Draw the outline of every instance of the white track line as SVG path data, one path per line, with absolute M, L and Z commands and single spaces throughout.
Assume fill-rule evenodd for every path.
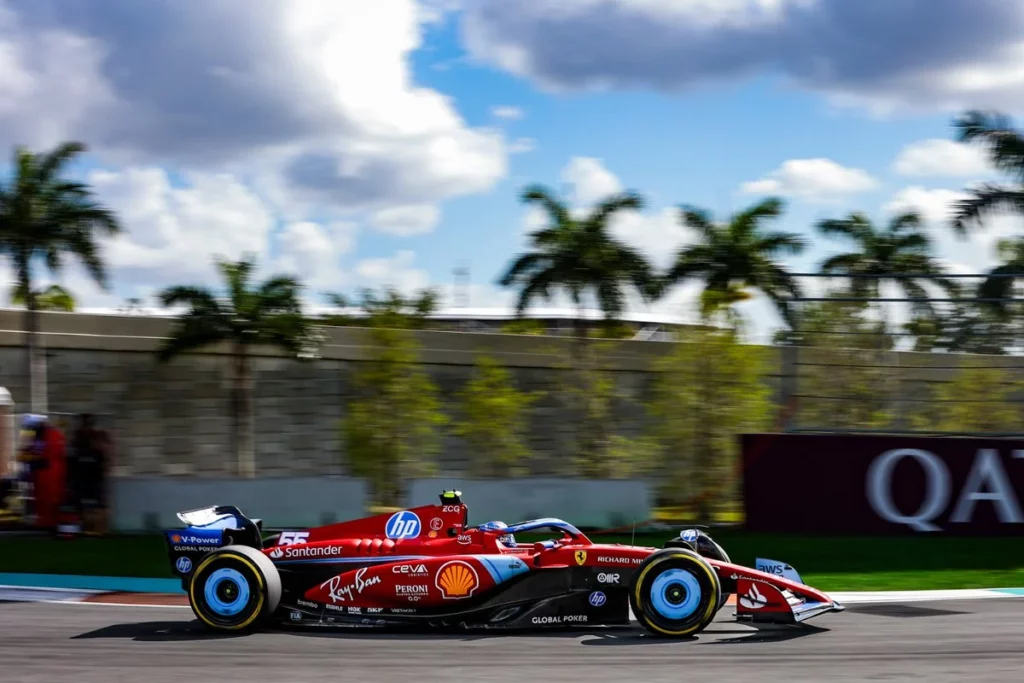
M 958 590 L 887 591 L 867 592 L 837 592 L 828 594 L 842 604 L 897 603 L 967 600 L 988 599 L 1011 599 L 1024 597 L 1024 595 L 1010 593 L 997 589 L 964 589 Z M 86 602 L 85 599 L 94 595 L 109 593 L 108 591 L 0 585 L 0 600 L 54 604 L 96 605 L 112 607 L 136 607 L 182 609 L 191 609 L 186 605 L 161 605 L 149 603 L 115 602 Z M 144 596 L 140 595 L 140 599 L 145 600 Z M 631 620 L 635 620 L 630 613 Z
M 998 589 L 962 589 L 956 590 L 889 591 L 867 592 L 841 592 L 827 593 L 842 604 L 870 603 L 911 602 L 940 601 L 986 599 L 1008 599 L 1024 597 L 1010 593 L 1002 592 Z

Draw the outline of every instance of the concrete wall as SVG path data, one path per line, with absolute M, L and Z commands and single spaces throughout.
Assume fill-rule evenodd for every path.
M 129 478 L 114 479 L 111 492 L 113 526 L 120 531 L 141 531 L 180 526 L 176 512 L 216 505 L 236 505 L 249 517 L 263 519 L 266 527 L 307 527 L 362 517 L 368 514 L 369 497 L 365 483 L 359 479 L 344 477 L 302 477 L 264 478 L 252 480 L 166 477 L 154 478 Z M 463 492 L 463 499 L 469 507 L 471 525 L 499 519 L 511 523 L 542 517 L 560 517 L 578 526 L 606 528 L 623 526 L 650 519 L 652 503 L 650 492 L 644 482 L 621 480 L 598 481 L 571 479 L 527 478 L 509 481 L 450 479 L 422 479 L 411 482 L 406 501 L 407 507 L 438 503 L 441 490 L 454 488 Z
M 117 474 L 124 476 L 181 476 L 222 477 L 232 473 L 229 446 L 230 363 L 225 348 L 191 355 L 162 366 L 153 353 L 174 321 L 160 318 L 43 313 L 42 336 L 48 351 L 50 413 L 92 412 L 106 417 L 116 439 Z M 320 361 L 302 363 L 265 351 L 254 362 L 257 465 L 259 476 L 309 476 L 346 474 L 339 432 L 353 375 L 369 355 L 367 329 L 328 327 Z M 487 353 L 513 369 L 515 380 L 522 390 L 552 389 L 570 341 L 556 338 L 432 331 L 416 333 L 426 369 L 439 388 L 446 412 L 457 413 L 459 393 L 470 376 L 477 354 Z M 554 394 L 537 403 L 531 415 L 530 447 L 536 455 L 534 474 L 558 476 L 571 426 Z M 664 343 L 620 342 L 604 358 L 625 393 L 640 399 L 646 393 L 651 362 L 666 350 Z M 27 400 L 21 312 L 0 310 L 0 385 L 10 389 L 19 412 Z M 459 438 L 446 436 L 439 463 L 440 472 L 461 473 L 472 455 Z M 644 417 L 640 405 L 626 402 L 619 411 L 626 434 L 640 431 Z
M 183 511 L 218 505 L 236 505 L 247 517 L 263 519 L 266 527 L 308 527 L 365 516 L 369 500 L 366 485 L 362 480 L 342 477 L 301 478 L 269 478 L 250 480 L 231 479 L 119 478 L 113 481 L 111 490 L 112 522 L 115 529 L 123 531 L 136 531 L 178 527 L 182 524 L 174 514 Z
M 174 322 L 163 318 L 54 313 L 43 313 L 42 338 L 48 350 L 50 413 L 92 412 L 107 417 L 116 440 L 118 473 L 123 476 L 176 476 L 223 477 L 233 471 L 228 451 L 230 370 L 226 349 L 213 349 L 161 365 L 153 353 Z M 327 328 L 321 361 L 302 363 L 267 350 L 255 360 L 256 457 L 259 476 L 304 477 L 346 474 L 339 426 L 349 399 L 352 376 L 370 355 L 369 330 L 357 328 Z M 424 366 L 439 387 L 446 412 L 458 416 L 458 393 L 470 377 L 476 356 L 484 352 L 512 369 L 516 384 L 524 390 L 553 389 L 573 341 L 561 338 L 428 331 L 416 333 Z M 617 429 L 626 436 L 639 435 L 646 425 L 642 402 L 648 395 L 652 363 L 672 348 L 670 343 L 625 341 L 612 344 L 600 361 L 614 373 L 621 393 L 628 397 L 616 407 Z M 553 394 L 538 402 L 531 413 L 529 445 L 534 454 L 530 469 L 535 476 L 561 476 L 574 423 Z M 894 353 L 877 362 L 887 365 L 887 386 L 917 398 L 933 381 L 947 381 L 965 357 L 937 354 Z M 9 388 L 19 413 L 28 399 L 21 311 L 0 310 L 0 385 Z M 779 394 L 782 374 L 825 372 L 836 359 L 827 352 L 803 350 L 784 365 L 781 349 L 761 347 L 773 372 L 769 379 Z M 461 477 L 473 455 L 459 438 L 447 435 L 441 450 L 439 471 Z M 1021 357 L 983 357 L 987 364 L 1024 369 Z M 788 389 L 797 393 L 809 386 L 797 381 Z
M 614 528 L 645 522 L 651 518 L 653 503 L 651 491 L 644 482 L 629 480 L 600 480 L 529 478 L 500 481 L 439 478 L 414 480 L 410 484 L 406 506 L 411 507 L 437 502 L 439 493 L 445 489 L 456 489 L 462 491 L 464 500 L 470 509 L 470 524 L 478 524 L 499 519 L 509 524 L 545 517 L 561 518 L 579 527 Z

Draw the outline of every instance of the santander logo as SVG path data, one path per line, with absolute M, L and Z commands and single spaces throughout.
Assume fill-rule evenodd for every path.
M 750 589 L 743 595 L 739 599 L 740 604 L 745 608 L 753 610 L 760 609 L 767 605 L 767 600 L 759 591 L 756 584 L 752 583 Z

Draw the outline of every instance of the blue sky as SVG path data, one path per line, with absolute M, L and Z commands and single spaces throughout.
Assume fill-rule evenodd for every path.
M 108 245 L 114 288 L 102 293 L 73 267 L 62 276 L 87 307 L 110 307 L 176 282 L 213 282 L 211 257 L 257 253 L 266 271 L 294 271 L 309 281 L 309 294 L 391 284 L 407 290 L 436 284 L 451 303 L 452 268 L 470 262 L 472 306 L 508 306 L 509 294 L 494 287 L 498 273 L 521 248 L 532 217 L 517 200 L 522 187 L 535 181 L 565 192 L 582 205 L 618 188 L 640 191 L 650 203 L 642 215 L 628 217 L 615 229 L 664 264 L 689 237 L 675 220 L 673 208 L 684 203 L 705 207 L 721 217 L 769 194 L 785 198 L 788 211 L 777 227 L 812 235 L 814 221 L 860 209 L 881 220 L 896 210 L 922 210 L 941 257 L 961 272 L 988 268 L 995 238 L 1020 232 L 1017 219 L 1001 217 L 968 243 L 955 240 L 943 224 L 949 205 L 969 183 L 995 178 L 978 150 L 954 144 L 950 120 L 966 107 L 997 108 L 1013 116 L 1023 105 L 1024 9 L 996 0 L 957 1 L 717 0 L 380 0 L 371 5 L 353 0 L 221 0 L 205 3 L 117 0 L 86 6 L 66 0 L 0 4 L 0 40 L 5 46 L 0 142 L 42 148 L 64 139 L 84 140 L 91 150 L 78 169 L 122 217 L 128 234 Z M 807 270 L 843 246 L 816 238 L 811 250 L 788 265 Z M 681 316 L 691 304 L 692 292 L 683 288 L 653 309 Z M 753 302 L 750 313 L 763 325 L 774 324 L 764 302 Z

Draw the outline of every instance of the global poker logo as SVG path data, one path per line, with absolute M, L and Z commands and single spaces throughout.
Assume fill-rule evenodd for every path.
M 394 513 L 388 520 L 386 526 L 386 536 L 390 539 L 398 539 L 415 538 L 420 535 L 421 527 L 421 523 L 419 518 L 414 512 L 406 510 Z

